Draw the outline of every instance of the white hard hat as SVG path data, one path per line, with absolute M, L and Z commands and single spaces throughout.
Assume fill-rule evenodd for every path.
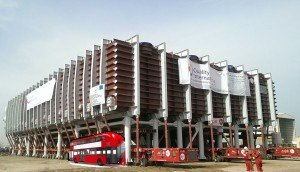
M 256 145 L 256 148 L 259 149 L 262 147 L 260 145 Z
M 250 150 L 245 146 L 244 149 L 246 151 Z

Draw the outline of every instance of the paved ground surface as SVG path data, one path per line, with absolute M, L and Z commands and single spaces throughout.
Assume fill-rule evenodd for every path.
M 80 172 L 92 172 L 96 171 L 113 172 L 127 171 L 136 172 L 141 172 L 139 171 L 148 172 L 152 171 L 159 172 L 194 172 L 198 171 L 205 172 L 240 172 L 245 171 L 245 166 L 242 161 L 228 162 L 217 163 L 211 162 L 201 162 L 185 164 L 171 164 L 165 165 L 161 167 L 156 166 L 140 167 L 129 167 L 113 166 L 105 167 L 91 166 L 87 167 L 84 165 L 76 165 L 65 160 L 57 160 L 36 158 L 30 157 L 8 156 L 0 156 L 0 171 L 7 172 L 67 172 L 79 171 Z M 300 160 L 264 160 L 263 163 L 263 167 L 265 172 L 300 172 Z

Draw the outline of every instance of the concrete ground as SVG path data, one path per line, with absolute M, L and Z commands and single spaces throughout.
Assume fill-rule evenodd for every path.
M 101 167 L 94 165 L 90 166 L 74 164 L 69 162 L 65 160 L 61 160 L 45 159 L 29 157 L 9 156 L 0 156 L 0 171 L 7 172 L 46 172 L 50 171 L 55 172 L 72 172 L 70 171 L 89 172 L 99 171 L 110 172 L 124 171 L 139 172 L 139 171 L 148 172 L 152 171 L 159 172 L 194 172 L 198 171 L 205 172 L 240 172 L 245 171 L 245 166 L 243 161 L 226 162 L 217 163 L 213 162 L 200 162 L 184 164 L 169 164 L 162 166 L 156 166 L 140 167 L 132 166 L 128 167 L 118 166 Z M 263 161 L 263 168 L 265 172 L 300 172 L 300 160 L 288 160 L 284 160 L 267 160 Z

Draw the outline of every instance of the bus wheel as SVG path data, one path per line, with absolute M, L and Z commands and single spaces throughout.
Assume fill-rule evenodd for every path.
M 97 162 L 98 165 L 101 166 L 103 165 L 101 159 L 98 159 Z

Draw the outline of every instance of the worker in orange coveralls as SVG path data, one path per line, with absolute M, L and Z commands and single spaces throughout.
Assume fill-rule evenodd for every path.
M 253 153 L 253 157 L 255 160 L 255 162 L 257 169 L 258 172 L 263 172 L 262 165 L 262 155 L 260 151 L 260 145 L 257 145 L 256 148 Z
M 250 152 L 249 154 L 249 149 L 246 147 L 244 147 L 244 153 L 243 153 L 245 161 L 246 167 L 246 171 L 248 172 L 252 172 L 253 169 L 252 164 L 251 157 L 252 159 Z

